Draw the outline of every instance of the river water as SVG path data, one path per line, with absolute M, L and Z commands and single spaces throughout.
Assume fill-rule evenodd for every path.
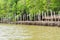
M 60 28 L 58 27 L 52 27 L 40 26 L 28 25 L 22 25 L 10 24 L 0 24 L 0 40 L 60 40 Z

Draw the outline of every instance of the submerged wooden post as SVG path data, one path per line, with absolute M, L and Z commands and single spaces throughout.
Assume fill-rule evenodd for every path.
M 27 16 L 26 20 L 27 19 L 28 22 L 28 15 L 25 16 Z
M 48 15 L 48 9 L 47 11 L 47 17 Z
M 58 17 L 58 27 L 60 24 L 60 13 L 59 15 L 60 11 L 59 10 Z
M 27 16 L 27 21 L 29 21 L 29 13 Z
M 45 11 L 44 16 L 46 18 L 47 14 L 46 16 L 46 12 Z M 45 19 L 45 20 L 46 20 L 46 19 Z
M 52 10 L 50 10 L 51 16 L 50 17 L 51 21 L 50 25 L 54 25 L 52 24 L 53 22 L 53 17 Z
M 51 16 L 51 21 L 53 21 L 53 19 L 52 10 L 50 10 Z
M 3 20 L 3 19 L 1 16 L 1 24 Z
M 54 19 L 56 22 L 56 15 L 54 10 Z
M 41 19 L 40 11 L 39 10 L 38 17 L 38 21 L 42 20 Z
M 48 14 L 49 14 L 47 9 L 47 20 L 48 22 L 49 20 L 49 15 Z
M 30 17 L 30 13 L 29 16 L 29 21 L 31 21 Z
M 42 21 L 43 21 L 44 15 L 43 14 L 44 14 L 42 10 Z
M 49 25 L 49 14 L 47 9 L 47 25 Z
M 41 11 L 39 9 L 38 16 L 38 21 L 40 22 L 39 25 L 42 25 L 41 16 Z
M 1 24 L 2 22 L 2 17 L 1 19 Z
M 24 21 L 24 15 L 22 15 L 22 21 Z
M 33 21 L 35 21 L 35 12 L 33 15 L 34 20 L 33 18 Z
M 60 21 L 60 10 L 58 14 L 59 18 L 59 23 Z
M 22 19 L 20 14 L 20 16 L 20 22 Z
M 2 22 L 2 17 L 1 19 L 1 24 Z

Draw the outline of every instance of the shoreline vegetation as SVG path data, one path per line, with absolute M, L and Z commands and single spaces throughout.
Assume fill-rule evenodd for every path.
M 0 0 L 0 20 L 1 22 L 0 23 L 5 23 L 18 24 L 22 24 L 35 25 L 40 25 L 53 26 L 60 26 L 60 22 L 59 24 L 60 20 L 60 0 Z

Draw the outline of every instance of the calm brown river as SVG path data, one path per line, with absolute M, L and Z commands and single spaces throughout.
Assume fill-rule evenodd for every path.
M 27 25 L 20 25 L 8 24 L 0 24 L 0 40 L 60 40 L 60 28 L 58 27 L 52 27 L 40 26 Z

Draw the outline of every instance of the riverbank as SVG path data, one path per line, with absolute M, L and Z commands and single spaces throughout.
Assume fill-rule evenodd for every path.
M 29 25 L 34 25 L 45 26 L 56 26 L 60 27 L 60 22 L 58 21 L 17 21 L 15 22 L 0 22 L 1 23 L 5 24 L 3 23 L 8 24 L 18 24 Z
M 22 24 L 31 25 L 35 25 L 46 26 L 60 26 L 60 22 L 58 21 L 59 22 L 55 21 L 17 21 L 16 24 Z

